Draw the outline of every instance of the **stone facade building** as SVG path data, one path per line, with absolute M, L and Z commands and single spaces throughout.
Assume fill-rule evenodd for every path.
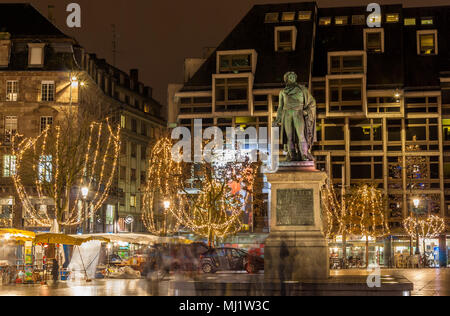
M 93 108 L 103 106 L 108 107 L 113 114 L 114 120 L 121 125 L 121 151 L 114 183 L 109 197 L 90 224 L 90 232 L 143 231 L 140 206 L 141 202 L 140 189 L 145 180 L 147 146 L 152 139 L 159 136 L 165 128 L 161 105 L 152 98 L 152 89 L 139 82 L 138 70 L 134 69 L 127 73 L 109 65 L 106 61 L 86 52 L 73 38 L 68 37 L 29 4 L 0 4 L 0 117 L 1 151 L 0 197 L 0 224 L 26 228 L 27 222 L 23 217 L 20 201 L 17 197 L 10 175 L 15 171 L 15 157 L 11 155 L 11 137 L 17 133 L 27 137 L 36 136 L 49 125 L 57 121 L 62 111 L 83 106 Z M 51 201 L 41 201 L 43 209 L 51 205 Z M 33 189 L 29 188 L 28 194 L 33 195 Z
M 315 2 L 255 5 L 211 55 L 200 63 L 195 59 L 186 59 L 186 82 L 168 86 L 169 125 L 192 127 L 194 119 L 203 119 L 203 126 L 266 127 L 271 131 L 277 109 L 279 92 L 284 87 L 283 76 L 288 71 L 297 72 L 299 83 L 308 87 L 317 101 L 317 142 L 314 149 L 318 169 L 324 169 L 337 187 L 347 187 L 362 183 L 375 183 L 388 197 L 386 207 L 393 238 L 373 240 L 370 247 L 371 261 L 383 264 L 393 264 L 394 254 L 412 251 L 411 244 L 402 227 L 402 220 L 410 214 L 413 199 L 418 196 L 426 212 L 450 218 L 450 116 L 450 67 L 449 26 L 450 7 L 433 7 L 407 8 L 400 5 L 381 6 L 381 15 L 371 17 L 381 23 L 381 27 L 370 28 L 367 24 L 368 14 L 366 7 L 319 8 Z M 416 184 L 414 191 L 403 168 L 399 175 L 392 171 L 397 165 L 412 156 L 424 157 L 427 174 L 411 180 Z M 441 265 L 446 265 L 449 233 L 447 224 L 447 233 L 436 239 L 426 241 L 426 252 L 440 251 Z M 347 253 L 356 257 L 365 246 L 359 236 L 353 236 Z M 336 240 L 336 251 L 340 251 L 340 240 Z

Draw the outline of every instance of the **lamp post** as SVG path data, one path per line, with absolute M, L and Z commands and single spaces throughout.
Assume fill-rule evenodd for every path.
M 420 255 L 419 242 L 419 221 L 418 212 L 418 208 L 420 204 L 420 199 L 416 197 L 413 200 L 414 209 L 413 210 L 416 216 L 416 249 L 415 253 L 416 255 Z
M 163 201 L 164 211 L 164 236 L 168 235 L 167 234 L 167 214 L 169 207 L 170 209 L 170 204 L 171 204 L 169 200 L 165 200 Z
M 87 233 L 88 231 L 89 224 L 88 220 L 89 220 L 88 216 L 87 201 L 87 197 L 89 193 L 89 188 L 86 186 L 85 186 L 81 188 L 81 192 L 83 200 L 83 205 L 85 216 L 85 224 L 84 233 Z

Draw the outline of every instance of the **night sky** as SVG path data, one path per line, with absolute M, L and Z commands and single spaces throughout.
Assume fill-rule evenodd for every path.
M 128 72 L 132 68 L 139 68 L 140 80 L 154 89 L 154 98 L 166 105 L 167 83 L 181 83 L 183 79 L 183 62 L 185 57 L 201 57 L 203 47 L 216 47 L 255 4 L 298 2 L 305 1 L 273 0 L 111 0 L 30 0 L 26 1 L 2 0 L 2 2 L 30 2 L 46 16 L 49 3 L 55 5 L 54 14 L 57 26 L 65 33 L 77 39 L 87 50 L 112 63 L 112 24 L 116 24 L 117 44 L 116 67 Z M 450 5 L 450 0 L 392 0 L 388 1 L 328 0 L 318 0 L 319 7 L 336 6 L 354 6 L 377 2 L 381 4 L 394 4 L 403 3 L 408 6 Z M 81 28 L 69 29 L 65 23 L 67 15 L 65 11 L 67 3 L 76 2 L 81 5 L 82 23 Z

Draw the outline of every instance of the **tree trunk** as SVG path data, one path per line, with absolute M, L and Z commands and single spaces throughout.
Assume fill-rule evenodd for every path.
M 369 264 L 369 238 L 370 237 L 366 236 L 366 268 L 368 268 Z
M 347 255 L 346 252 L 346 233 L 344 232 L 342 236 L 342 243 L 343 259 L 343 268 L 346 268 Z

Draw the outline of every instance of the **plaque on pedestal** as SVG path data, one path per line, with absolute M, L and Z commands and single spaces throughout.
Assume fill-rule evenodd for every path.
M 270 205 L 270 233 L 265 246 L 265 278 L 272 281 L 290 281 L 319 280 L 328 279 L 329 273 L 328 244 L 323 229 L 321 206 L 320 191 L 327 177 L 325 173 L 315 170 L 313 162 L 290 162 L 281 164 L 278 173 L 265 174 L 271 186 Z

